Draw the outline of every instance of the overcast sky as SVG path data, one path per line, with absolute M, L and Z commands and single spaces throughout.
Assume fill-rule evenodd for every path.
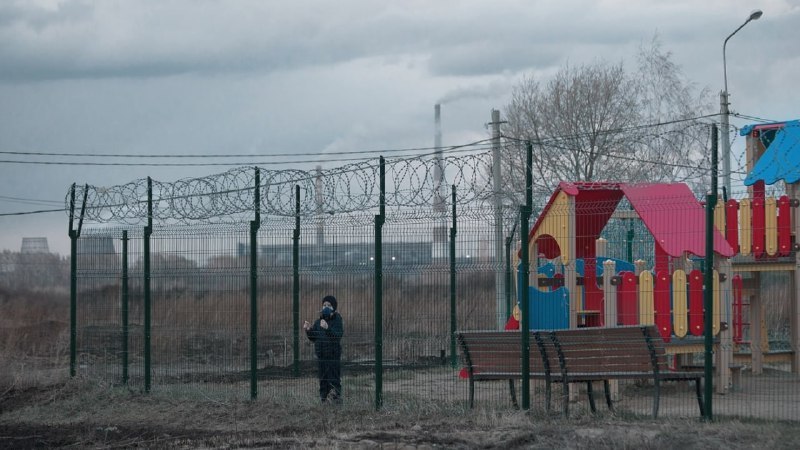
M 658 33 L 662 44 L 691 80 L 717 94 L 723 87 L 722 43 L 757 8 L 765 11 L 762 18 L 745 26 L 727 45 L 728 84 L 733 111 L 772 120 L 800 119 L 797 78 L 800 73 L 800 0 L 600 0 L 382 1 L 360 0 L 315 1 L 105 0 L 0 0 L 0 152 L 23 152 L 151 154 L 245 154 L 324 153 L 433 146 L 433 104 L 442 102 L 443 144 L 455 145 L 486 138 L 491 108 L 503 109 L 512 88 L 526 74 L 545 80 L 566 62 L 576 65 L 604 60 L 633 62 L 638 46 Z M 59 208 L 71 183 L 112 186 L 148 176 L 164 181 L 222 172 L 232 167 L 167 168 L 37 165 L 2 162 L 0 166 L 0 213 Z M 0 217 L 0 248 L 19 250 L 22 236 L 47 236 L 52 251 L 68 254 L 67 216 L 63 213 Z M 0 154 L 2 161 L 82 161 L 86 159 L 5 154 Z M 739 127 L 754 122 L 734 117 L 732 123 Z M 53 202 L 23 202 L 19 198 Z M 241 162 L 269 160 L 255 157 Z

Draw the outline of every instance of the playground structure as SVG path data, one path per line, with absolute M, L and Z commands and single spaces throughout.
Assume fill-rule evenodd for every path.
M 568 183 L 562 181 L 555 190 L 530 231 L 528 239 L 532 274 L 529 290 L 530 329 L 549 329 L 627 325 L 655 325 L 667 345 L 667 353 L 677 355 L 677 365 L 691 365 L 690 355 L 703 352 L 703 260 L 705 253 L 705 209 L 686 184 L 638 184 L 588 182 Z M 800 361 L 797 350 L 800 345 L 800 255 L 797 238 L 800 234 L 800 213 L 797 200 L 800 196 L 800 154 L 790 152 L 800 144 L 800 124 L 795 121 L 746 127 L 741 133 L 746 136 L 749 199 L 720 201 L 715 209 L 712 332 L 715 342 L 716 390 L 725 393 L 731 384 L 731 369 L 735 361 L 748 363 L 754 374 L 761 373 L 763 362 L 788 362 L 793 373 L 800 371 Z M 770 351 L 763 317 L 764 300 L 760 298 L 760 274 L 766 271 L 790 272 L 789 305 L 789 350 Z M 649 251 L 639 251 L 633 261 L 610 258 L 610 243 L 600 235 L 612 219 L 641 221 L 653 241 Z M 786 194 L 777 198 L 765 196 L 765 184 L 773 184 L 784 179 Z M 630 208 L 619 206 L 624 200 Z

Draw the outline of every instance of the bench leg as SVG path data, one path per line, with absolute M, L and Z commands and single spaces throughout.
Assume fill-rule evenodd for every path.
M 731 368 L 731 376 L 732 390 L 734 390 L 738 388 L 741 384 L 741 367 L 734 367 L 736 368 Z
M 587 381 L 587 393 L 589 401 L 590 409 L 592 413 L 596 413 L 596 406 L 594 401 L 593 388 L 593 382 L 591 381 Z
M 653 412 L 653 418 L 657 418 L 659 409 L 660 393 L 660 382 L 657 376 L 654 380 L 654 389 Z
M 694 380 L 696 389 L 696 394 L 701 417 L 705 417 L 705 413 L 702 393 L 701 384 L 701 380 L 702 379 L 698 378 Z
M 471 410 L 474 406 L 474 379 L 470 376 L 469 383 L 469 406 Z
M 611 392 L 609 380 L 603 380 L 604 386 L 604 392 L 607 405 L 609 410 L 613 412 L 614 410 L 612 402 Z
M 562 380 L 563 390 L 563 414 L 565 418 L 568 417 L 569 411 L 568 413 L 569 403 L 569 382 L 566 380 Z
M 513 379 L 509 379 L 509 387 L 512 403 L 515 409 L 519 409 L 519 406 L 517 402 L 515 388 L 514 381 Z
M 550 413 L 551 407 L 551 382 L 549 378 L 545 380 L 545 387 L 546 391 L 545 393 L 546 411 Z

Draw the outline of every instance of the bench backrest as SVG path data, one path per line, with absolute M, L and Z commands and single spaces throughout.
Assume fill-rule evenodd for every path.
M 653 327 L 630 326 L 630 327 L 596 328 L 586 328 L 545 332 L 555 344 L 568 373 L 640 372 L 652 372 L 655 364 L 660 371 L 666 369 L 666 360 L 664 353 L 663 341 Z
M 521 333 L 517 331 L 463 331 L 457 335 L 467 367 L 471 367 L 474 373 L 500 373 L 517 374 L 521 373 Z M 544 373 L 545 369 L 541 353 L 533 332 L 530 339 L 530 372 Z M 551 341 L 547 339 L 546 347 L 554 350 L 554 346 Z M 558 373 L 559 369 L 557 365 L 553 370 Z
M 626 327 L 531 331 L 530 344 L 530 373 L 544 373 L 547 367 L 552 375 L 561 375 L 562 363 L 568 373 L 647 372 L 653 372 L 654 359 L 659 371 L 668 370 L 663 340 L 654 326 L 630 326 Z M 521 372 L 520 331 L 466 331 L 457 333 L 467 367 L 471 367 L 474 373 L 499 373 L 517 374 Z

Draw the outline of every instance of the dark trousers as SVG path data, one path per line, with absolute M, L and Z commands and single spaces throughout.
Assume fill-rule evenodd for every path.
M 341 367 L 340 360 L 336 358 L 325 359 L 325 358 L 318 359 L 318 363 L 320 386 L 319 390 L 320 394 L 320 398 L 324 401 L 332 390 L 335 398 L 341 397 Z

